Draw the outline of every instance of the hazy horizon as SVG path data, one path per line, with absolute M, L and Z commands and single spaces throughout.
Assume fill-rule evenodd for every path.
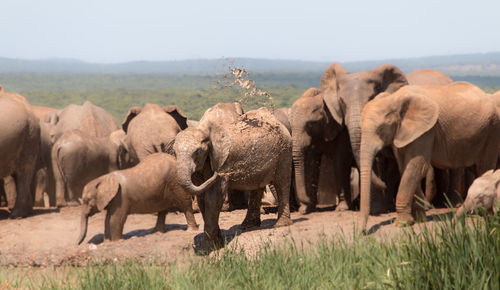
M 2 4 L 0 57 L 23 59 L 73 59 L 93 63 L 117 63 L 139 61 L 176 61 L 192 59 L 254 58 L 327 62 L 333 60 L 344 62 L 484 53 L 500 51 L 500 18 L 496 15 L 500 8 L 500 2 L 479 0 L 472 3 L 468 1 L 436 1 L 426 0 L 415 2 L 389 0 L 366 3 L 362 1 L 307 1 L 254 1 L 250 3 L 221 0 L 204 2 L 190 1 L 170 3 L 163 1 L 145 0 L 140 2 L 111 0 L 107 1 L 94 0 L 77 2 L 60 0 L 37 1 L 33 0 L 4 0 Z

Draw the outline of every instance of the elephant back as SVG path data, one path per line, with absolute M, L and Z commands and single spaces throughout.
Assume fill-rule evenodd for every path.
M 71 104 L 60 112 L 56 118 L 54 131 L 52 134 L 56 140 L 65 132 L 70 130 L 77 129 L 85 133 L 90 136 L 97 137 L 105 137 L 110 135 L 111 133 L 119 128 L 113 116 L 102 108 L 94 105 L 88 101 L 81 105 Z

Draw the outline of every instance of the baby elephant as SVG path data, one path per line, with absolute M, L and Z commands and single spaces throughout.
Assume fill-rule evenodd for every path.
M 492 171 L 494 170 L 489 170 L 473 182 L 468 191 L 466 199 L 462 206 L 458 209 L 454 219 L 457 219 L 466 213 L 480 207 L 482 207 L 489 213 L 498 211 L 498 209 L 500 198 L 500 170 Z
M 159 212 L 155 231 L 165 232 L 165 218 L 169 209 L 177 208 L 184 212 L 189 230 L 197 230 L 197 226 L 192 207 L 192 196 L 185 191 L 178 183 L 176 176 L 176 159 L 170 155 L 163 153 L 156 153 L 148 156 L 136 166 L 131 168 L 112 172 L 90 181 L 83 189 L 83 201 L 81 219 L 81 233 L 78 239 L 78 245 L 84 240 L 87 232 L 88 218 L 98 212 L 107 209 L 104 237 L 113 241 L 121 239 L 124 225 L 128 214 Z

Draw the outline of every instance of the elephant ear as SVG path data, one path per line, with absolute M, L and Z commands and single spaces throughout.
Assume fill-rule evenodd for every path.
M 211 146 L 210 159 L 211 165 L 213 170 L 219 170 L 224 164 L 228 157 L 230 151 L 231 141 L 232 136 L 229 131 L 221 128 L 216 128 L 210 131 L 210 136 Z
M 131 107 L 125 117 L 122 123 L 122 128 L 125 133 L 127 133 L 129 124 L 133 118 L 134 118 L 139 114 L 141 113 L 142 109 L 142 107 L 136 106 L 132 107 Z
M 164 111 L 172 116 L 176 121 L 182 130 L 186 129 L 188 127 L 187 124 L 187 119 L 186 115 L 182 112 L 182 110 L 175 105 L 169 105 L 165 107 L 164 106 Z
M 340 124 L 343 124 L 343 111 L 340 100 L 337 93 L 338 85 L 338 79 L 343 75 L 348 73 L 338 62 L 334 62 L 327 68 L 322 77 L 320 81 L 320 89 L 323 93 L 323 98 L 326 105 L 335 121 Z
M 437 103 L 424 95 L 414 94 L 410 95 L 402 96 L 399 102 L 400 106 L 400 110 L 399 110 L 401 121 L 400 126 L 396 132 L 394 140 L 394 145 L 399 148 L 404 147 L 431 129 L 436 124 L 439 114 L 439 107 Z
M 101 182 L 97 187 L 97 207 L 99 211 L 104 210 L 115 196 L 121 192 L 121 186 L 118 180 L 114 174 L 109 174 L 111 175 L 104 176 Z
M 400 69 L 393 65 L 389 64 L 385 64 L 377 67 L 372 70 L 375 74 L 374 81 L 377 84 L 376 89 L 377 93 L 385 92 L 390 93 L 394 93 L 400 88 L 409 84 L 404 74 Z

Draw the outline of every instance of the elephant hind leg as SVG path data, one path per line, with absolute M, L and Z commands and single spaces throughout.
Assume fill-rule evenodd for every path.
M 187 225 L 187 230 L 190 231 L 197 231 L 199 227 L 198 227 L 194 214 L 192 207 L 190 205 L 188 209 L 184 211 L 184 214 L 186 219 Z
M 246 230 L 254 227 L 258 227 L 261 225 L 260 212 L 260 207 L 264 189 L 262 188 L 260 189 L 251 191 L 249 197 L 247 214 L 241 226 L 242 230 Z

